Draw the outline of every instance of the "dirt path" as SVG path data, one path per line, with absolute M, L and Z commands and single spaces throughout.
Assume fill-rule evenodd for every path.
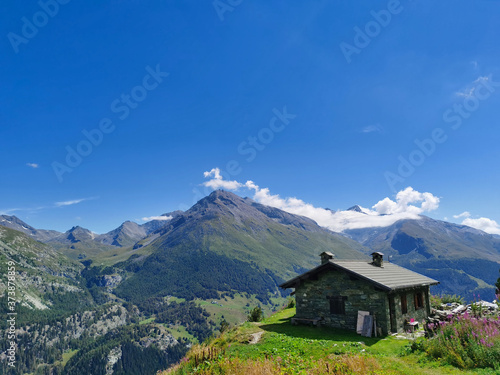
M 262 336 L 264 333 L 264 331 L 259 331 L 259 332 L 251 334 L 251 339 L 249 340 L 249 344 L 254 345 L 252 344 L 257 344 L 260 340 Z

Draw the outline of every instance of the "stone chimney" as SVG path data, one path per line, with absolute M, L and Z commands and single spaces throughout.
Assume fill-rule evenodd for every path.
M 371 264 L 378 267 L 383 267 L 383 256 L 384 254 L 380 252 L 374 252 L 370 255 L 372 255 L 372 262 Z
M 321 264 L 325 264 L 329 262 L 330 260 L 334 258 L 334 254 L 333 254 L 329 252 L 324 252 L 320 254 L 321 260 Z

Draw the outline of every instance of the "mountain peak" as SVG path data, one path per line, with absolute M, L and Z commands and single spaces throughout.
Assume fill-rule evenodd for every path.
M 358 205 L 355 205 L 347 209 L 347 211 L 353 211 L 361 213 L 364 213 L 362 207 Z
M 260 204 L 249 198 L 243 198 L 231 192 L 221 190 L 217 190 L 199 201 L 184 214 L 179 220 L 193 219 L 202 217 L 206 220 L 216 217 L 220 218 L 225 217 L 236 221 L 238 224 L 247 223 L 259 223 L 257 226 L 263 223 L 271 221 L 278 224 L 289 225 L 314 232 L 319 231 L 327 231 L 326 229 L 319 227 L 315 221 L 304 216 L 296 215 L 287 212 L 275 207 Z M 173 219 L 172 226 L 177 224 Z
M 190 212 L 210 209 L 214 209 L 218 206 L 218 210 L 224 209 L 239 208 L 244 210 L 250 202 L 246 201 L 239 196 L 233 193 L 227 191 L 221 190 L 215 190 L 209 195 L 197 202 L 194 206 L 189 209 L 186 213 Z
M 206 197 L 210 199 L 210 200 L 221 199 L 241 200 L 244 200 L 241 197 L 231 192 L 224 190 L 215 190 Z
M 27 224 L 16 216 L 2 215 L 0 215 L 0 225 L 8 227 L 12 229 L 23 231 L 17 228 L 18 227 L 23 227 L 24 231 L 29 230 L 34 230 L 34 228 Z
M 70 230 L 66 231 L 69 233 L 76 232 L 90 232 L 91 234 L 91 231 L 78 225 L 77 226 L 73 226 Z
M 0 225 L 8 228 L 13 229 L 28 235 L 32 238 L 36 240 L 44 242 L 61 234 L 61 233 L 56 231 L 50 230 L 43 230 L 36 229 L 15 216 L 4 215 L 0 215 Z

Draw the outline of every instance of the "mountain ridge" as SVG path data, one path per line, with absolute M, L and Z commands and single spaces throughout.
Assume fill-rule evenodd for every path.
M 466 226 L 433 219 L 422 215 L 418 220 L 412 219 L 401 220 L 387 227 L 378 227 L 348 230 L 343 233 L 374 251 L 382 252 L 395 263 L 441 281 L 440 285 L 433 288 L 433 293 L 459 294 L 469 300 L 478 294 L 489 300 L 495 299 L 494 286 L 500 266 L 500 239 L 479 230 Z
M 123 298 L 138 298 L 143 296 L 133 296 L 133 290 L 137 289 L 144 290 L 154 280 L 156 286 L 151 286 L 151 293 L 156 294 L 189 292 L 179 285 L 175 288 L 154 275 L 160 272 L 165 276 L 170 275 L 189 284 L 194 279 L 196 274 L 203 274 L 203 286 L 196 281 L 190 288 L 197 291 L 194 296 L 202 295 L 201 289 L 209 290 L 211 296 L 218 287 L 229 292 L 244 282 L 246 290 L 256 292 L 264 299 L 267 290 L 278 292 L 277 286 L 283 279 L 317 265 L 319 252 L 333 250 L 340 259 L 369 259 L 358 243 L 321 227 L 309 218 L 291 214 L 278 209 L 259 204 L 248 198 L 242 198 L 232 193 L 224 191 L 215 191 L 185 212 L 134 246 L 148 253 L 137 258 L 132 257 L 120 267 L 137 270 L 132 276 L 118 287 L 117 291 Z M 204 273 L 208 269 L 213 276 L 219 273 L 226 275 L 227 280 L 220 280 Z M 241 280 L 234 279 L 234 272 L 237 268 Z M 206 282 L 204 278 L 210 279 L 214 278 L 213 283 Z M 178 274 L 179 269 L 183 269 L 183 274 Z

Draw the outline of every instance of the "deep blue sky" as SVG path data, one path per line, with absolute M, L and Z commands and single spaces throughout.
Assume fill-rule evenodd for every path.
M 498 47 L 500 2 L 496 1 L 367 1 L 313 1 L 301 2 L 244 0 L 220 17 L 211 1 L 139 1 L 67 2 L 45 19 L 39 2 L 4 0 L 0 20 L 0 103 L 0 212 L 16 215 L 35 227 L 65 230 L 77 224 L 102 234 L 123 222 L 188 207 L 205 194 L 203 172 L 216 167 L 226 171 L 229 160 L 237 161 L 239 173 L 231 179 L 252 181 L 283 197 L 296 197 L 316 206 L 343 209 L 358 203 L 367 208 L 409 186 L 420 192 L 430 192 L 441 199 L 439 208 L 428 215 L 457 222 L 452 216 L 469 210 L 472 218 L 487 217 L 500 223 L 499 164 L 500 84 L 500 51 Z M 67 146 L 75 150 L 86 139 L 82 132 L 97 129 L 104 118 L 110 118 L 113 128 L 71 172 L 55 173 L 54 166 L 66 164 Z M 390 184 L 386 172 L 397 174 L 401 156 L 407 160 L 416 147 L 415 140 L 429 139 L 436 129 L 442 129 L 447 141 L 438 144 L 411 172 Z M 355 46 L 356 29 L 372 32 L 369 44 L 345 58 L 340 44 Z M 296 116 L 279 133 L 267 131 L 275 110 L 284 110 Z M 131 93 L 148 95 L 126 117 L 115 101 Z M 455 122 L 443 120 L 443 114 L 466 101 L 470 109 L 455 130 Z M 250 160 L 248 138 L 260 135 L 274 138 Z M 152 91 L 137 88 L 151 69 L 169 73 L 157 86 L 154 80 L 146 80 Z M 377 31 L 372 11 L 387 13 L 388 7 L 394 11 L 388 24 Z M 35 36 L 26 21 L 41 24 Z

